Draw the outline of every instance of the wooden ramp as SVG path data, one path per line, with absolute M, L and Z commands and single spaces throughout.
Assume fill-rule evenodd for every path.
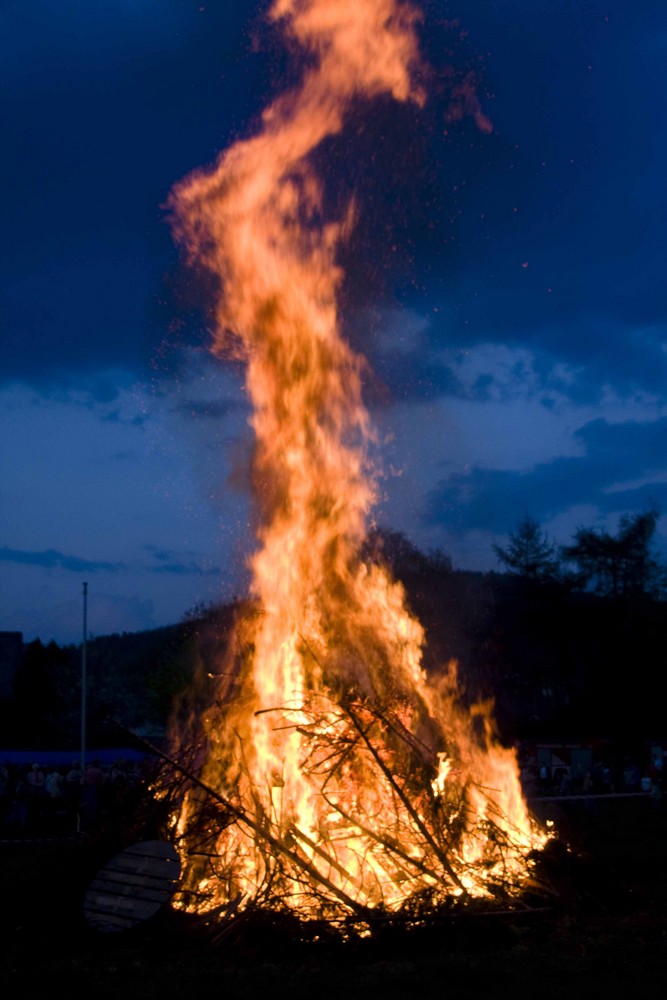
M 106 865 L 101 868 L 91 883 L 84 897 L 84 915 L 88 924 L 96 930 L 106 932 L 127 930 L 153 916 L 173 895 L 180 875 L 180 858 L 174 847 L 167 842 L 155 840 L 140 842 L 114 856 Z

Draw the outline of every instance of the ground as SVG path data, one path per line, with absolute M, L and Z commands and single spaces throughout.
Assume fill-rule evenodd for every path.
M 413 937 L 394 932 L 384 941 L 345 948 L 298 947 L 283 934 L 262 929 L 240 940 L 225 939 L 215 947 L 168 908 L 130 932 L 101 934 L 86 925 L 82 904 L 87 885 L 103 859 L 102 845 L 83 838 L 0 844 L 1 951 L 0 986 L 6 997 L 94 995 L 95 1000 L 219 997 L 248 1000 L 264 997 L 318 1000 L 329 998 L 444 998 L 473 997 L 606 998 L 627 995 L 636 1000 L 667 995 L 667 808 L 647 798 L 578 801 L 546 806 L 562 832 L 548 867 L 558 894 L 527 914 L 453 918 Z

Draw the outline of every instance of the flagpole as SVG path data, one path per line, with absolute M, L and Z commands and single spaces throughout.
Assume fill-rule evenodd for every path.
M 88 585 L 85 581 L 83 584 L 83 634 L 81 664 L 81 726 L 80 759 L 81 778 L 82 780 L 85 772 L 86 756 L 86 714 L 87 680 L 86 676 L 87 664 L 87 597 Z

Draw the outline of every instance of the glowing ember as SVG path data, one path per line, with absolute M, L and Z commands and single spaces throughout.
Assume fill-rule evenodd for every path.
M 339 133 L 351 101 L 390 93 L 397 101 L 423 100 L 411 77 L 418 58 L 415 35 L 416 11 L 393 0 L 275 0 L 270 15 L 309 55 L 302 85 L 277 99 L 264 113 L 258 134 L 229 148 L 212 170 L 195 173 L 176 187 L 171 199 L 176 237 L 220 280 L 214 349 L 244 358 L 256 445 L 253 473 L 260 518 L 259 547 L 252 560 L 252 614 L 240 621 L 219 688 L 203 720 L 208 756 L 174 823 L 186 856 L 183 905 L 205 911 L 235 900 L 332 920 L 436 903 L 453 894 L 517 893 L 529 872 L 528 853 L 543 842 L 522 798 L 514 753 L 495 744 L 488 714 L 459 707 L 454 669 L 434 680 L 421 667 L 423 630 L 406 609 L 403 591 L 383 566 L 361 557 L 376 487 L 367 452 L 373 435 L 361 391 L 362 361 L 340 337 L 335 297 L 342 278 L 335 253 L 353 223 L 353 209 L 336 222 L 324 218 L 321 189 L 308 157 L 325 138 Z M 237 678 L 230 695 L 228 676 Z

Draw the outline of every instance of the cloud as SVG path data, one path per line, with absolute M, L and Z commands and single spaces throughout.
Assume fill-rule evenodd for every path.
M 527 513 L 541 521 L 555 517 L 565 509 L 584 504 L 594 504 L 601 514 L 610 515 L 655 504 L 667 510 L 667 483 L 663 472 L 667 463 L 667 417 L 647 423 L 631 422 L 615 425 L 601 419 L 589 422 L 574 435 L 586 449 L 583 455 L 558 458 L 521 471 L 477 467 L 466 473 L 455 472 L 442 480 L 428 495 L 423 514 L 425 523 L 463 531 L 482 530 L 504 533 L 512 527 Z
M 122 563 L 115 563 L 103 561 L 93 561 L 62 553 L 54 549 L 42 551 L 31 551 L 19 550 L 4 546 L 0 548 L 0 561 L 29 565 L 45 568 L 52 568 L 56 567 L 78 573 L 85 572 L 93 573 L 100 572 L 115 572 L 128 568 Z
M 419 402 L 444 398 L 484 401 L 535 397 L 540 393 L 546 406 L 565 401 L 577 406 L 600 404 L 613 392 L 619 399 L 661 399 L 667 378 L 667 326 L 624 327 L 617 317 L 606 320 L 593 314 L 573 317 L 560 327 L 549 327 L 539 320 L 529 331 L 521 327 L 480 331 L 461 339 L 436 312 L 418 315 L 414 310 L 394 308 L 373 313 L 365 310 L 356 320 L 356 326 L 365 327 L 363 346 L 371 368 L 369 401 L 375 406 L 413 400 Z
M 386 354 L 378 360 L 375 366 L 375 372 L 389 392 L 391 400 L 417 400 L 423 402 L 443 396 L 457 394 L 459 386 L 454 370 L 434 357 L 430 357 L 422 352 L 414 351 L 409 354 Z
M 495 344 L 499 355 L 502 351 L 529 353 L 534 371 L 547 387 L 555 388 L 554 372 L 568 371 L 567 386 L 561 386 L 573 402 L 583 404 L 597 401 L 611 384 L 621 396 L 638 392 L 661 394 L 667 378 L 667 315 L 664 322 L 649 317 L 644 325 L 624 321 L 618 316 L 595 310 L 583 294 L 577 313 L 556 321 L 545 308 L 536 308 L 535 315 L 525 321 L 518 315 L 510 315 L 506 326 L 503 320 L 502 298 L 506 293 L 501 291 L 492 314 L 487 311 L 478 327 L 462 334 L 446 319 L 433 314 L 430 327 L 424 336 L 423 356 L 430 358 L 430 371 L 437 372 L 434 359 L 439 359 L 446 376 L 440 383 L 440 392 L 469 395 L 475 387 L 462 383 L 456 358 L 466 351 L 479 358 L 481 352 L 487 354 L 489 362 L 493 360 L 491 349 Z M 489 379 L 497 380 L 501 373 L 490 363 L 487 368 Z M 525 303 L 525 299 L 518 289 L 506 291 Z M 481 380 L 475 388 L 483 393 L 485 383 Z
M 206 567 L 196 562 L 175 562 L 163 563 L 150 569 L 150 572 L 155 573 L 172 574 L 178 576 L 211 576 L 220 578 L 222 574 L 222 569 L 218 566 L 210 566 Z
M 188 553 L 178 552 L 173 550 L 152 545 L 147 545 L 143 547 L 158 564 L 148 566 L 149 573 L 164 574 L 172 574 L 178 576 L 211 576 L 219 578 L 223 575 L 220 567 L 207 564 Z M 182 558 L 187 555 L 187 559 Z
M 163 548 L 150 544 L 148 544 L 144 547 L 151 557 L 161 562 L 168 562 L 174 558 L 174 554 L 173 550 Z

